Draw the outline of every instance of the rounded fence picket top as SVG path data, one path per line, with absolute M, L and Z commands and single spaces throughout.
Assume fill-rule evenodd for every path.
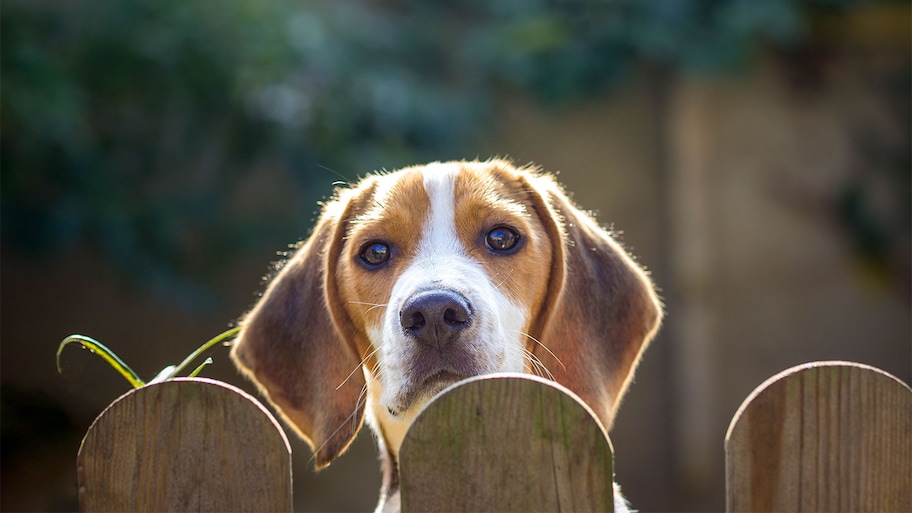
M 80 509 L 88 511 L 292 511 L 290 446 L 284 433 L 272 415 L 255 399 L 241 390 L 224 382 L 201 378 L 169 380 L 130 391 L 115 401 L 95 419 L 84 438 L 77 457 Z
M 912 389 L 897 378 L 877 368 L 848 362 L 816 362 L 791 368 L 771 378 L 761 385 L 745 400 L 732 420 L 725 441 L 727 497 L 726 511 L 912 511 Z
M 401 447 L 399 466 L 402 511 L 613 511 L 613 451 L 605 430 L 588 407 L 570 391 L 552 382 L 529 375 L 510 374 L 481 376 L 458 383 L 436 397 L 419 415 L 409 430 Z

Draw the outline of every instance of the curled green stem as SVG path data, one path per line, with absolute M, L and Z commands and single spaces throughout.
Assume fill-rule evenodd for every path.
M 113 367 L 135 388 L 139 388 L 147 384 L 124 362 L 111 350 L 99 342 L 89 337 L 81 335 L 71 335 L 62 341 L 57 352 L 57 366 L 58 372 L 62 372 L 60 364 L 60 356 L 64 348 L 71 343 L 75 342 L 97 354 L 105 360 Z M 170 365 L 158 373 L 148 384 L 158 383 L 174 378 L 196 359 L 213 346 L 237 334 L 241 329 L 237 327 L 226 331 L 209 340 L 188 356 L 178 365 Z M 212 359 L 208 358 L 188 376 L 195 377 L 207 365 L 212 363 Z
M 89 337 L 81 335 L 71 335 L 63 340 L 59 346 L 56 357 L 57 368 L 58 372 L 62 372 L 60 364 L 60 356 L 64 348 L 71 343 L 78 343 L 83 347 L 88 349 L 102 358 L 118 371 L 134 388 L 139 388 L 145 385 L 135 372 L 112 351 L 101 343 Z

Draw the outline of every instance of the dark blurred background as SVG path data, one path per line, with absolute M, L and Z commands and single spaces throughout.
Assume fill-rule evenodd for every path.
M 93 336 L 111 347 L 147 379 L 229 326 L 253 304 L 276 254 L 308 234 L 320 199 L 331 195 L 334 183 L 353 181 L 367 172 L 433 160 L 501 156 L 556 172 L 580 204 L 618 231 L 661 288 L 668 314 L 663 331 L 648 351 L 612 434 L 618 478 L 634 505 L 644 511 L 722 510 L 724 505 L 723 438 L 729 421 L 742 400 L 764 379 L 794 364 L 817 359 L 848 359 L 878 366 L 907 382 L 912 378 L 910 120 L 910 9 L 909 2 L 834 0 L 562 0 L 309 2 L 242 0 L 7 1 L 3 3 L 0 159 L 2 402 L 2 510 L 76 510 L 75 454 L 89 423 L 129 386 L 98 358 L 73 348 L 62 354 L 63 375 L 54 370 L 56 344 L 72 332 Z M 370 510 L 380 485 L 374 443 L 366 429 L 351 451 L 319 475 L 310 470 L 310 451 L 294 439 L 296 509 L 310 511 Z M 203 375 L 246 386 L 221 346 Z

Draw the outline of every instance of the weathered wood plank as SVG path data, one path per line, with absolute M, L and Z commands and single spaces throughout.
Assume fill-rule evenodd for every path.
M 726 438 L 727 511 L 881 511 L 885 512 L 912 511 L 912 390 L 898 379 L 876 368 L 844 362 L 818 362 L 795 367 L 775 376 L 759 387 L 747 398 L 733 419 Z
M 400 451 L 401 504 L 403 512 L 466 511 L 613 511 L 613 451 L 604 429 L 591 412 L 575 395 L 559 385 L 527 375 L 501 375 L 476 378 L 461 383 L 435 399 L 417 418 L 407 434 Z
M 251 511 L 291 511 L 291 460 L 289 442 L 271 414 L 257 401 L 239 389 L 225 383 L 206 379 L 178 379 L 144 387 L 127 393 L 109 406 L 94 422 L 85 436 L 77 458 L 80 506 L 83 511 L 171 511 L 192 512 Z

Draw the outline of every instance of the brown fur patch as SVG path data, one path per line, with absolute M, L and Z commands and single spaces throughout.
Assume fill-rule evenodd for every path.
M 340 293 L 340 301 L 359 330 L 365 334 L 381 325 L 386 306 L 397 277 L 414 257 L 430 207 L 430 201 L 424 188 L 422 174 L 417 167 L 389 176 L 381 177 L 379 185 L 370 196 L 357 196 L 350 201 L 357 202 L 345 239 L 345 248 L 339 253 L 336 277 Z M 359 263 L 362 247 L 374 241 L 379 241 L 389 244 L 391 255 L 388 265 L 375 270 L 366 269 Z
M 517 171 L 498 162 L 493 162 L 480 166 L 464 166 L 462 172 L 456 178 L 454 191 L 456 231 L 470 256 L 481 264 L 498 288 L 515 304 L 522 305 L 530 312 L 530 318 L 536 317 L 543 303 L 547 287 L 552 256 L 552 243 L 547 234 L 532 200 L 534 193 Z M 522 247 L 514 253 L 500 254 L 487 248 L 485 241 L 486 235 L 494 228 L 502 226 L 512 228 L 520 235 Z M 527 338 L 527 347 L 534 343 Z M 528 335 L 529 326 L 524 328 Z

